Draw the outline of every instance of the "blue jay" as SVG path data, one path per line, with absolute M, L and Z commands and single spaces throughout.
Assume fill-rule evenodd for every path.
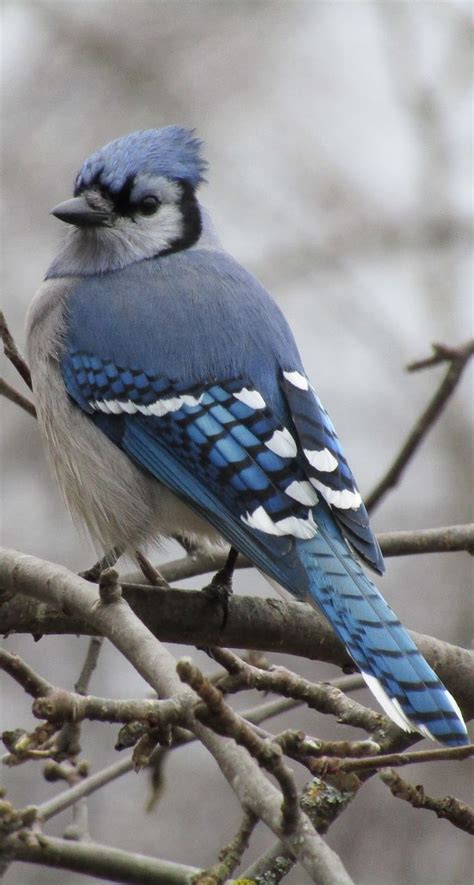
M 214 541 L 223 538 L 268 576 L 299 599 L 318 605 L 346 647 L 379 703 L 398 726 L 453 746 L 469 742 L 460 709 L 360 566 L 360 560 L 380 574 L 384 563 L 353 476 L 333 426 L 303 368 L 293 336 L 279 308 L 265 289 L 222 248 L 210 219 L 195 195 L 206 170 L 200 141 L 187 129 L 171 125 L 162 129 L 135 132 L 105 145 L 86 160 L 76 179 L 73 198 L 55 207 L 53 215 L 72 226 L 29 310 L 27 329 L 27 347 L 41 429 L 68 507 L 103 550 L 140 551 L 148 542 L 179 533 Z

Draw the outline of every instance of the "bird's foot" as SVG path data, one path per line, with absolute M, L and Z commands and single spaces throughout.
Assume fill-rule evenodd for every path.
M 212 604 L 218 606 L 222 611 L 222 629 L 226 627 L 229 611 L 229 602 L 233 593 L 232 582 L 232 574 L 229 573 L 225 566 L 224 568 L 217 572 L 209 584 L 203 588 L 203 592 L 207 595 Z

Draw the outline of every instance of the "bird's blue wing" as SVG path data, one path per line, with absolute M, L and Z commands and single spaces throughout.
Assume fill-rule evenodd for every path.
M 312 538 L 317 531 L 311 514 L 318 497 L 298 462 L 296 443 L 288 430 L 281 425 L 258 392 L 242 379 L 236 378 L 191 386 L 133 368 L 121 366 L 92 354 L 70 350 L 63 362 L 63 372 L 67 390 L 75 401 L 107 435 L 141 467 L 163 482 L 203 515 L 230 541 L 267 573 L 297 595 L 305 596 L 308 586 L 306 574 L 295 552 L 295 538 Z

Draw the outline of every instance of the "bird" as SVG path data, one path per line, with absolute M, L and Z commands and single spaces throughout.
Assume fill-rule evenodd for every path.
M 266 289 L 223 248 L 209 214 L 196 196 L 209 168 L 195 130 L 172 125 L 129 133 L 110 142 L 86 158 L 75 180 L 73 197 L 53 208 L 52 215 L 68 225 L 66 236 L 30 306 L 27 318 L 27 352 L 41 432 L 68 509 L 111 563 L 123 552 L 142 557 L 147 544 L 176 536 L 231 545 L 225 578 L 229 580 L 237 555 L 245 555 L 270 581 L 323 612 L 383 709 L 400 728 L 454 747 L 470 742 L 459 706 L 438 678 L 363 568 L 383 574 L 383 557 L 353 475 L 333 425 L 305 371 L 295 340 L 283 313 Z

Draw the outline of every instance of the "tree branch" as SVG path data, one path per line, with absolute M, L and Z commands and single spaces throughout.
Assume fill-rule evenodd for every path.
M 228 622 L 223 630 L 220 615 L 201 591 L 153 588 L 122 585 L 123 594 L 136 614 L 154 635 L 163 641 L 205 646 L 248 648 L 287 653 L 335 664 L 341 667 L 352 667 L 353 663 L 323 616 L 305 604 L 274 599 L 235 596 L 230 600 Z M 27 632 L 36 635 L 52 633 L 93 635 L 98 632 L 97 622 L 79 618 L 79 608 L 74 611 L 67 607 L 68 615 L 54 607 L 17 596 L 0 605 L 0 633 Z M 467 719 L 474 717 L 474 653 L 432 637 L 412 632 L 413 639 L 446 686 L 455 695 Z M 65 585 L 74 585 L 79 578 L 64 568 L 17 552 L 0 548 L 0 590 L 7 598 L 16 589 L 41 599 L 48 582 L 54 582 L 60 576 Z M 21 582 L 16 580 L 21 572 Z
M 0 394 L 21 408 L 33 417 L 37 417 L 36 409 L 32 401 L 30 400 L 18 391 L 4 379 L 0 377 Z
M 245 809 L 249 809 L 267 825 L 286 845 L 313 879 L 323 885 L 349 885 L 350 879 L 339 858 L 317 835 L 306 816 L 301 814 L 292 833 L 284 833 L 281 824 L 281 794 L 268 780 L 246 751 L 233 742 L 218 735 L 195 719 L 192 713 L 195 703 L 195 696 L 191 690 L 183 687 L 176 673 L 175 660 L 136 616 L 122 598 L 108 604 L 98 603 L 97 590 L 92 585 L 65 569 L 29 556 L 3 551 L 1 562 L 2 577 L 8 580 L 7 590 L 27 593 L 61 610 L 68 609 L 75 617 L 90 623 L 94 630 L 108 638 L 160 697 L 174 697 L 188 707 L 188 726 L 214 756 L 221 770 Z
M 313 683 L 295 674 L 283 667 L 273 667 L 269 670 L 262 670 L 247 663 L 226 649 L 213 648 L 212 656 L 229 671 L 229 676 L 221 678 L 216 686 L 227 693 L 246 688 L 254 688 L 260 691 L 272 691 L 287 697 L 291 697 L 302 701 L 310 708 L 322 713 L 335 715 L 341 723 L 361 728 L 370 733 L 376 732 L 381 729 L 384 717 L 350 699 L 335 687 L 324 683 Z
M 359 758 L 346 758 L 342 759 L 329 757 L 315 760 L 310 770 L 317 774 L 336 773 L 340 771 L 349 772 L 358 772 L 378 769 L 390 766 L 395 766 L 399 767 L 411 764 L 434 761 L 445 761 L 460 760 L 474 756 L 474 744 L 464 745 L 464 746 L 399 753 L 389 753 Z
M 455 826 L 469 833 L 474 835 L 474 810 L 464 803 L 454 797 L 434 798 L 426 795 L 422 785 L 414 786 L 403 779 L 394 770 L 380 773 L 380 778 L 390 789 L 393 795 L 408 802 L 415 808 L 427 809 L 435 812 L 438 817 L 448 820 Z
M 18 655 L 11 653 L 4 649 L 0 649 L 0 669 L 4 671 L 23 687 L 25 691 L 33 697 L 38 698 L 47 695 L 54 690 L 54 686 L 30 668 Z
M 33 714 L 38 718 L 54 722 L 77 722 L 84 719 L 114 723 L 127 723 L 137 721 L 142 721 L 153 727 L 164 727 L 180 723 L 183 715 L 179 705 L 172 700 L 165 700 L 161 701 L 146 699 L 139 700 L 133 699 L 113 699 L 89 695 L 85 696 L 59 689 L 54 689 L 50 693 L 35 700 L 32 707 Z
M 18 349 L 10 331 L 5 317 L 2 310 L 0 312 L 0 337 L 3 343 L 4 351 L 6 356 L 14 366 L 28 387 L 32 390 L 31 374 L 28 366 Z
M 128 883 L 144 885 L 191 885 L 193 877 L 200 873 L 200 869 L 140 855 L 91 842 L 73 842 L 40 834 L 34 835 L 23 831 L 6 839 L 1 849 L 14 860 L 43 865 L 52 868 L 67 870 L 118 883 Z
M 221 692 L 208 681 L 191 661 L 184 659 L 178 662 L 177 671 L 181 679 L 195 690 L 204 703 L 195 709 L 195 714 L 199 720 L 209 726 L 219 734 L 232 738 L 238 745 L 243 746 L 258 763 L 262 767 L 275 777 L 282 791 L 283 801 L 281 808 L 281 826 L 283 833 L 294 833 L 300 823 L 297 788 L 292 773 L 285 764 L 280 746 L 271 741 L 263 740 L 248 726 L 246 722 L 225 703 Z
M 435 352 L 433 357 L 410 364 L 408 371 L 414 371 L 446 361 L 450 363 L 448 370 L 441 384 L 428 405 L 416 423 L 406 439 L 399 453 L 385 475 L 366 498 L 366 505 L 369 512 L 373 511 L 390 489 L 398 483 L 405 469 L 429 431 L 441 414 L 445 406 L 460 380 L 467 363 L 474 353 L 474 341 L 470 341 L 456 349 L 438 344 L 432 345 Z
M 248 847 L 251 836 L 257 822 L 257 818 L 251 814 L 245 812 L 243 818 L 241 825 L 238 831 L 234 837 L 219 853 L 219 859 L 217 863 L 197 877 L 192 885 L 223 885 L 230 880 L 231 875 L 240 863 L 242 856 Z

